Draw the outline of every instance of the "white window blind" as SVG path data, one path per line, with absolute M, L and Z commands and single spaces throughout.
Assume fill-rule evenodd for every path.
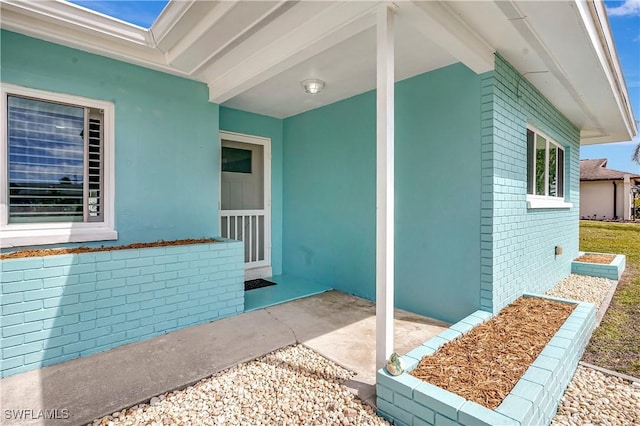
M 103 113 L 99 110 L 82 106 L 70 105 L 17 96 L 9 95 L 7 101 L 9 202 L 8 223 L 73 222 L 102 221 L 103 178 L 102 166 L 103 148 Z
M 87 221 L 102 221 L 103 200 L 103 115 L 99 110 L 93 109 L 89 109 L 89 120 L 88 155 L 87 162 L 88 184 L 88 194 Z

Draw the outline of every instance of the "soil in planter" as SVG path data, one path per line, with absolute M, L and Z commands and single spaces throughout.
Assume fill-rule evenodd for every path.
M 606 264 L 610 264 L 615 259 L 614 255 L 587 254 L 586 254 L 574 259 L 574 261 L 581 262 L 591 263 Z
M 496 409 L 558 330 L 573 310 L 575 305 L 538 298 L 519 298 L 490 320 L 476 327 L 461 337 L 442 346 L 436 353 L 424 357 L 410 374 L 422 380 L 430 383 L 491 409 Z
M 201 239 L 185 239 L 169 241 L 161 241 L 149 243 L 135 243 L 127 245 L 104 247 L 105 246 L 94 248 L 84 247 L 53 249 L 42 249 L 22 250 L 10 253 L 0 254 L 0 260 L 14 258 L 35 257 L 68 254 L 119 250 L 171 246 L 180 245 L 201 244 L 216 243 L 218 240 L 207 238 Z

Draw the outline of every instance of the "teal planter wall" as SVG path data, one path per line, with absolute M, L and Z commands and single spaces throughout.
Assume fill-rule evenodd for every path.
M 0 38 L 2 57 L 2 81 L 27 87 L 109 101 L 115 103 L 115 221 L 120 240 L 82 245 L 113 245 L 185 238 L 211 237 L 219 234 L 218 202 L 219 173 L 218 106 L 209 102 L 207 85 L 17 34 L 3 30 Z
M 456 320 L 479 308 L 480 245 L 480 78 L 461 64 L 457 64 L 396 83 L 396 307 L 450 321 Z M 287 119 L 284 123 L 284 272 L 309 278 L 368 299 L 375 299 L 375 196 L 376 164 L 375 92 L 370 92 Z
M 594 328 L 596 320 L 596 310 L 593 304 L 580 302 L 571 314 L 497 408 L 492 410 L 412 376 L 408 373 L 415 368 L 422 357 L 433 354 L 444 345 L 460 337 L 492 317 L 487 311 L 477 311 L 453 325 L 448 329 L 407 353 L 402 359 L 405 370 L 400 376 L 390 376 L 384 368 L 377 371 L 376 388 L 378 414 L 395 424 L 411 425 L 532 425 L 549 425 L 556 414 L 559 403 L 576 369 Z M 567 303 L 574 304 L 571 300 L 550 298 Z M 540 295 L 525 294 L 525 297 L 540 297 Z
M 283 201 L 283 187 L 282 183 L 283 175 L 283 120 L 271 117 L 220 106 L 220 130 L 224 130 L 239 133 L 270 138 L 272 154 L 271 165 L 271 190 L 272 204 L 271 209 L 272 231 L 272 263 L 273 275 L 280 275 L 282 271 L 282 247 L 283 213 L 282 205 Z
M 122 345 L 146 339 L 197 324 L 208 322 L 244 312 L 244 276 L 243 247 L 241 242 L 220 239 L 216 243 L 120 250 L 0 260 L 0 313 L 2 320 L 0 339 L 0 378 L 103 351 Z

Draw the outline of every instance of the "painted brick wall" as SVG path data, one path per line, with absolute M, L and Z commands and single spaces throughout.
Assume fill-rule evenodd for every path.
M 500 56 L 496 55 L 495 71 L 482 75 L 482 176 L 481 251 L 481 309 L 495 313 L 527 291 L 542 293 L 570 273 L 572 260 L 578 252 L 579 200 L 579 131 L 525 79 Z M 565 201 L 573 204 L 572 209 L 528 209 L 526 199 L 526 124 L 531 124 L 563 146 L 565 150 Z M 554 250 L 555 246 L 563 246 L 564 254 L 556 256 Z
M 226 241 L 219 243 L 162 247 L 4 260 L 0 262 L 1 269 L 0 282 L 2 290 L 0 304 L 2 318 L 0 344 L 2 352 L 0 378 L 98 352 L 189 326 L 242 312 L 244 308 L 244 276 L 243 247 L 241 242 Z

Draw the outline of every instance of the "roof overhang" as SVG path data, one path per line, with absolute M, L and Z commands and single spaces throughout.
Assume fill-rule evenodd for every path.
M 171 1 L 150 29 L 144 29 L 62 1 L 41 1 L 1 0 L 2 28 L 206 83 L 210 89 L 210 101 L 249 111 L 283 118 L 370 90 L 375 87 L 375 11 L 381 1 L 258 1 Z M 589 144 L 630 140 L 637 132 L 624 79 L 617 56 L 603 3 L 591 0 L 523 2 L 486 0 L 449 2 L 429 1 L 397 1 L 396 80 L 402 79 L 460 61 L 476 73 L 493 70 L 493 52 L 500 53 L 580 130 L 583 144 Z M 326 91 L 314 97 L 304 96 L 298 81 L 311 77 L 321 78 L 328 82 Z

